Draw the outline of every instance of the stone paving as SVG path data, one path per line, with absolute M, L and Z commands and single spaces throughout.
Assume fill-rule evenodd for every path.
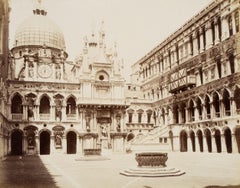
M 83 157 L 76 155 L 65 155 L 57 154 L 53 155 L 27 156 L 20 157 L 14 156 L 9 157 L 0 163 L 0 187 L 3 188 L 39 188 L 43 187 L 50 188 L 105 188 L 164 188 L 168 187 L 173 188 L 201 188 L 240 188 L 240 154 L 214 153 L 185 153 L 169 152 L 167 164 L 168 167 L 174 167 L 182 170 L 186 172 L 184 175 L 175 177 L 154 178 L 134 177 L 128 177 L 120 174 L 120 170 L 136 167 L 137 163 L 134 158 L 135 157 L 134 153 L 130 154 L 110 154 L 107 156 L 110 160 L 78 160 Z

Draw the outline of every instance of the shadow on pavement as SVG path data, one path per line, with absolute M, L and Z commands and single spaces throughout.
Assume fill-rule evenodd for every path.
M 44 165 L 39 157 L 39 156 L 10 156 L 5 160 L 0 163 L 0 187 L 7 188 L 40 188 L 57 188 L 57 186 L 53 178 L 50 174 L 47 169 Z

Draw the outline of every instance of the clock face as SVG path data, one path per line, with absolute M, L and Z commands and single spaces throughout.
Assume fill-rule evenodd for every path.
M 51 76 L 52 72 L 52 70 L 51 66 L 50 66 L 46 64 L 43 64 L 39 66 L 38 71 L 39 76 L 43 78 L 47 78 Z

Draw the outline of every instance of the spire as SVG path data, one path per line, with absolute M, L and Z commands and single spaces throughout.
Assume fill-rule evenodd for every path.
M 45 9 L 42 4 L 42 0 L 37 0 L 37 3 L 36 0 L 35 1 L 34 11 L 33 9 L 34 16 L 35 15 L 41 15 L 46 16 L 47 15 L 47 11 Z
M 104 47 L 105 43 L 104 45 L 105 36 L 104 23 L 104 21 L 102 21 L 101 24 L 99 32 L 99 44 L 100 48 Z

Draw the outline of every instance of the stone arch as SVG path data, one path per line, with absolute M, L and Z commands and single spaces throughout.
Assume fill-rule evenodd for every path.
M 185 123 L 186 121 L 186 110 L 185 110 L 187 106 L 185 102 L 181 102 L 179 105 L 180 110 L 179 108 L 180 112 L 181 110 L 181 116 L 182 122 L 179 123 Z
M 39 113 L 42 114 L 50 114 L 50 104 L 51 100 L 49 96 L 46 94 L 45 94 L 41 96 L 40 99 Z
M 202 106 L 203 102 L 201 98 L 198 96 L 198 98 L 197 96 L 195 100 L 196 106 L 196 108 L 198 112 L 199 118 L 199 120 L 202 120 L 203 119 L 202 114 L 203 116 L 203 111 Z
M 23 99 L 22 95 L 21 95 L 17 92 L 12 96 L 11 101 L 11 113 L 18 114 L 22 114 L 23 112 Z
M 51 136 L 51 131 L 47 129 L 42 129 L 44 130 L 39 131 L 40 145 L 40 155 L 46 155 L 50 154 L 50 146 L 51 142 L 50 144 Z
M 236 110 L 240 112 L 240 87 L 236 86 L 235 91 L 234 89 L 234 94 L 233 95 L 236 107 Z
M 208 150 L 209 153 L 213 152 L 212 151 L 212 137 L 211 132 L 209 128 L 206 128 L 204 131 L 204 132 L 206 139 Z
M 76 154 L 77 150 L 77 135 L 76 131 L 72 130 L 70 130 L 66 132 L 67 148 L 67 154 Z
M 212 94 L 212 99 L 214 100 L 212 100 L 215 113 L 215 117 L 220 117 L 220 101 L 221 97 L 219 93 L 220 92 L 214 91 Z
M 76 114 L 76 108 L 77 110 L 76 106 L 77 108 L 76 103 L 76 97 L 72 95 L 71 95 L 67 97 L 66 100 L 66 114 Z
M 192 99 L 191 98 L 188 102 L 188 106 L 189 116 L 189 120 L 192 121 L 190 122 L 195 121 L 195 108 L 194 110 L 195 106 L 195 101 Z
M 174 151 L 174 147 L 173 138 L 173 133 L 171 129 L 169 132 L 169 137 L 170 141 L 171 151 Z
M 222 100 L 224 108 L 224 111 L 226 116 L 230 116 L 231 114 L 231 105 L 230 96 L 230 92 L 225 88 L 223 91 L 222 97 L 223 95 Z
M 232 153 L 232 133 L 230 128 L 228 127 L 224 127 L 223 132 L 225 140 L 226 147 L 227 151 L 227 153 Z
M 186 130 L 182 130 L 180 133 L 180 152 L 187 152 L 188 151 L 188 147 L 187 142 L 188 136 Z
M 22 155 L 23 143 L 23 131 L 19 129 L 14 129 L 11 133 L 11 155 Z
M 237 145 L 238 153 L 240 153 L 240 126 L 236 126 L 234 130 L 235 137 Z
M 173 106 L 173 119 L 175 120 L 172 122 L 178 124 L 179 122 L 179 115 L 178 110 L 179 112 L 179 106 L 175 104 Z
M 192 151 L 195 152 L 196 150 L 195 136 L 195 134 L 193 130 L 190 130 L 190 131 L 189 135 L 191 140 L 192 146 Z
M 206 113 L 207 117 L 207 119 L 210 119 L 211 117 L 211 108 L 210 101 L 211 103 L 210 96 L 207 94 L 206 93 L 204 100 L 205 107 L 207 115 Z
M 198 141 L 200 152 L 203 152 L 203 135 L 202 130 L 199 129 L 196 134 L 198 138 Z
M 219 129 L 215 129 L 215 131 L 214 135 L 217 151 L 219 153 L 223 152 L 222 151 L 221 136 L 221 131 Z

